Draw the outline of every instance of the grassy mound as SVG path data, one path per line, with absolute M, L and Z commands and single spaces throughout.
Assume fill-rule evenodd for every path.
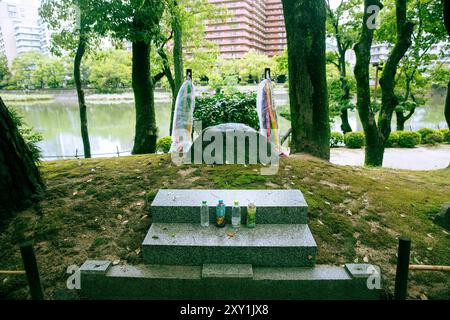
M 283 160 L 278 174 L 274 176 L 261 176 L 257 167 L 231 166 L 195 166 L 175 167 L 167 156 L 150 155 L 145 156 L 105 159 L 62 161 L 43 163 L 41 168 L 48 186 L 47 196 L 40 205 L 18 214 L 0 233 L 0 269 L 15 270 L 22 268 L 18 244 L 25 239 L 33 239 L 40 269 L 41 277 L 47 298 L 60 298 L 65 286 L 67 277 L 66 268 L 72 265 L 80 265 L 87 259 L 107 259 L 121 263 L 138 264 L 142 262 L 140 246 L 151 223 L 150 204 L 160 188 L 199 189 L 299 189 L 304 193 L 310 207 L 310 225 L 318 246 L 318 263 L 337 265 L 352 262 L 368 262 L 381 266 L 386 288 L 392 292 L 395 273 L 397 238 L 400 234 L 410 236 L 413 242 L 412 263 L 450 265 L 450 234 L 434 224 L 432 219 L 439 211 L 441 205 L 450 200 L 450 169 L 430 172 L 417 172 L 382 169 L 371 169 L 336 166 L 311 157 L 295 156 Z M 450 299 L 450 273 L 411 272 L 409 289 L 410 298 Z M 20 277 L 0 278 L 0 298 L 18 299 L 29 297 L 25 279 Z

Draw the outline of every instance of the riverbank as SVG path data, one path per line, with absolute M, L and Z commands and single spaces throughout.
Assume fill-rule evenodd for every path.
M 318 264 L 337 265 L 351 262 L 360 263 L 368 262 L 381 266 L 384 287 L 392 293 L 395 275 L 397 239 L 399 235 L 411 236 L 413 245 L 411 261 L 416 264 L 450 265 L 450 234 L 431 220 L 439 211 L 442 204 L 450 200 L 450 169 L 417 172 L 400 170 L 359 168 L 338 166 L 307 156 L 293 156 L 282 160 L 279 173 L 274 176 L 261 176 L 257 167 L 229 166 L 174 166 L 167 155 L 149 155 L 118 158 L 45 162 L 40 166 L 48 188 L 44 199 L 40 205 L 18 214 L 0 234 L 0 269 L 16 270 L 22 267 L 18 245 L 24 239 L 33 239 L 46 298 L 57 299 L 77 296 L 66 290 L 67 267 L 81 264 L 87 259 L 105 259 L 125 264 L 142 264 L 141 244 L 151 223 L 150 205 L 160 188 L 192 189 L 301 189 L 310 207 L 310 225 L 318 246 Z M 409 299 L 450 299 L 450 274 L 441 272 L 428 273 L 415 271 L 410 273 Z M 21 299 L 28 297 L 26 279 L 17 277 L 0 277 L 0 298 Z

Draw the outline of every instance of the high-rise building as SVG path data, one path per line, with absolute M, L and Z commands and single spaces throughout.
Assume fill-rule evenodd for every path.
M 211 4 L 226 7 L 231 17 L 224 22 L 218 21 L 207 21 L 206 30 L 206 39 L 215 43 L 219 46 L 222 58 L 240 58 L 251 50 L 271 56 L 280 54 L 286 45 L 286 35 L 281 0 L 209 0 Z
M 10 64 L 18 54 L 29 51 L 37 50 L 47 54 L 49 41 L 48 32 L 40 17 L 38 12 L 40 3 L 39 0 L 0 0 L 0 53 L 5 54 Z

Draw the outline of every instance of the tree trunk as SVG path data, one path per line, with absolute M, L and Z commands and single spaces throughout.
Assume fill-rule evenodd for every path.
M 0 224 L 15 210 L 21 209 L 34 200 L 44 188 L 44 184 L 42 180 L 37 167 L 33 160 L 31 153 L 13 121 L 8 110 L 0 97 Z
M 172 22 L 172 27 L 174 35 L 173 59 L 174 61 L 174 86 L 173 91 L 171 116 L 170 127 L 170 131 L 172 134 L 173 126 L 173 122 L 175 111 L 175 105 L 178 93 L 182 86 L 184 77 L 183 54 L 182 31 L 182 26 L 177 13 L 175 13 Z M 176 1 L 174 5 L 177 5 Z
M 350 101 L 350 88 L 348 84 L 347 76 L 346 55 L 346 50 L 339 50 L 339 60 L 340 76 L 342 95 L 342 100 L 346 102 L 346 105 L 348 105 Z M 344 134 L 348 133 L 352 131 L 348 118 L 348 108 L 346 108 L 341 110 L 341 115 L 340 115 L 342 122 L 341 129 Z
M 87 116 L 87 109 L 85 100 L 85 96 L 84 92 L 82 88 L 81 69 L 81 63 L 84 55 L 86 51 L 86 45 L 87 45 L 85 36 L 82 30 L 80 30 L 80 33 L 77 51 L 75 56 L 74 65 L 74 79 L 77 92 L 79 107 L 80 115 L 81 133 L 83 144 L 84 150 L 84 154 L 85 158 L 91 158 L 91 151 L 89 138 Z
M 450 81 L 449 81 L 447 90 L 447 94 L 445 106 L 445 117 L 447 124 L 448 128 L 450 128 Z
M 397 127 L 397 131 L 404 131 L 405 124 L 407 120 L 405 116 L 404 115 L 403 111 L 396 111 Z
M 340 115 L 342 123 L 341 125 L 341 129 L 344 134 L 351 132 L 353 131 L 349 122 L 348 115 L 348 108 L 346 108 L 341 110 L 341 115 Z
M 151 77 L 150 56 L 150 52 L 151 48 L 150 44 L 143 41 L 137 41 L 132 43 L 132 86 L 134 91 L 136 115 L 135 140 L 132 154 L 142 154 L 155 153 L 156 149 L 157 135 L 157 130 L 155 114 L 154 91 L 154 84 Z
M 366 148 L 365 165 L 370 166 L 382 166 L 383 162 L 384 148 L 384 142 L 380 136 L 376 121 L 375 114 L 371 107 L 370 78 L 369 68 L 371 56 L 371 48 L 373 39 L 374 29 L 370 29 L 367 22 L 371 15 L 368 11 L 369 7 L 374 6 L 383 7 L 379 0 L 364 0 L 364 13 L 361 36 L 357 44 L 355 45 L 356 63 L 354 70 L 357 86 L 357 109 L 364 129 L 366 140 Z
M 450 37 L 450 0 L 443 0 L 444 14 L 444 18 L 445 26 Z M 449 81 L 445 106 L 445 116 L 448 128 L 450 128 L 450 81 Z
M 392 116 L 399 102 L 395 92 L 396 81 L 395 79 L 399 63 L 412 44 L 412 39 L 411 39 L 414 27 L 414 24 L 407 20 L 406 11 L 407 11 L 406 0 L 396 0 L 397 32 L 397 40 L 384 68 L 383 74 L 380 80 L 380 84 L 382 92 L 382 106 L 378 120 L 378 124 L 382 137 L 383 143 L 388 140 L 391 132 Z
M 292 129 L 292 143 L 291 147 L 293 153 L 304 152 L 328 160 L 330 156 L 330 135 L 329 112 L 326 78 L 325 37 L 326 5 L 324 0 L 282 0 L 283 4 L 288 44 L 289 80 L 289 88 Z

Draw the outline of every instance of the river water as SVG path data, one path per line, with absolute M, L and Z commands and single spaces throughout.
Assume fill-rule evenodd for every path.
M 44 102 L 16 103 L 7 103 L 11 107 L 15 108 L 24 119 L 25 123 L 43 134 L 44 139 L 39 145 L 43 152 L 44 159 L 49 160 L 63 158 L 71 158 L 76 155 L 81 156 L 83 149 L 79 126 L 79 116 L 77 100 L 74 92 L 67 92 L 63 94 L 56 94 L 54 101 Z M 118 100 L 111 100 L 112 97 L 96 96 L 88 96 L 88 117 L 89 131 L 92 153 L 97 156 L 104 156 L 113 155 L 119 152 L 127 155 L 132 149 L 134 136 L 135 116 L 132 94 L 126 94 L 115 98 Z M 418 109 L 412 119 L 407 123 L 406 128 L 415 130 L 426 127 L 433 128 L 442 128 L 446 127 L 444 116 L 444 96 L 436 93 L 429 101 L 426 107 Z M 169 136 L 170 108 L 170 97 L 168 93 L 158 91 L 155 96 L 156 100 L 156 114 L 160 137 Z M 289 104 L 287 89 L 277 89 L 275 96 L 277 106 L 284 106 Z M 356 112 L 351 112 L 350 121 L 354 129 L 361 130 L 361 126 Z M 280 130 L 283 135 L 290 127 L 290 122 L 280 117 Z M 338 118 L 333 124 L 333 131 L 339 131 L 340 124 Z

